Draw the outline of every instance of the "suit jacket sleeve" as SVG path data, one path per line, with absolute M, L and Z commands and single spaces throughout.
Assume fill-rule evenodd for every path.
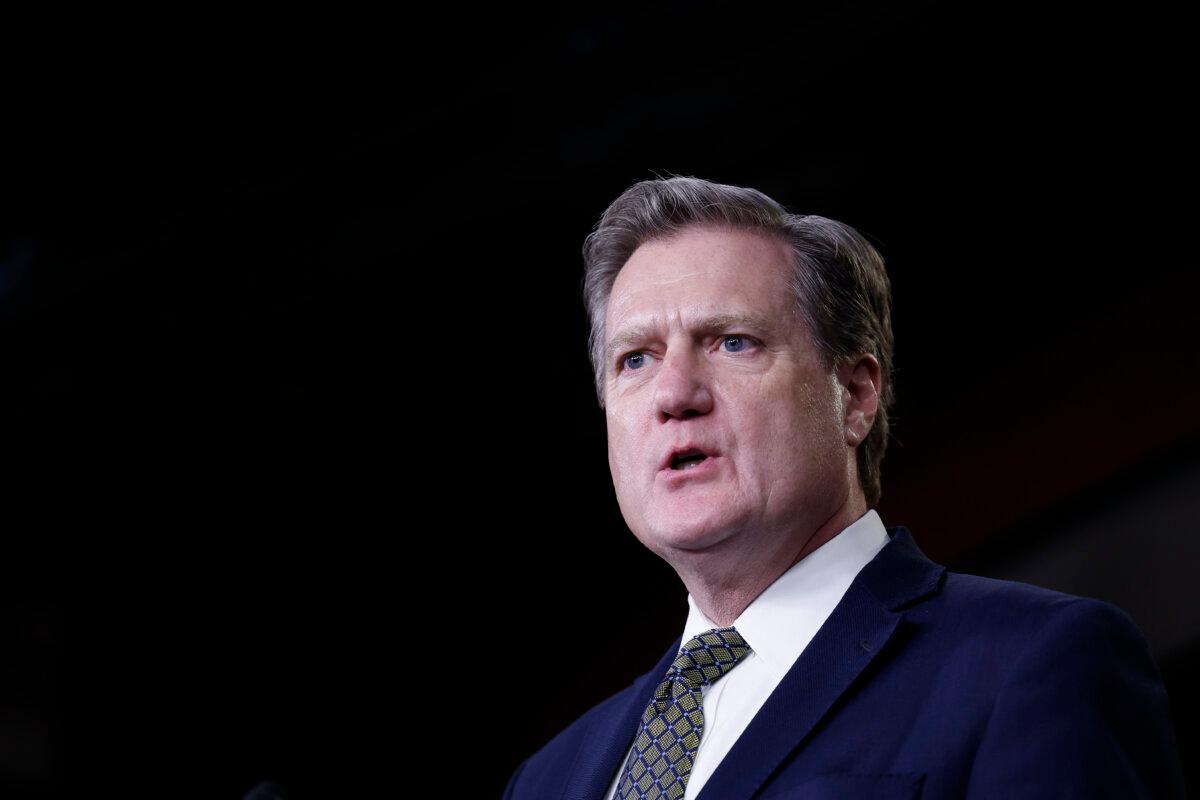
M 1117 607 L 1097 600 L 1076 598 L 1062 607 L 1013 657 L 1014 664 L 997 697 L 975 758 L 968 785 L 968 798 L 1183 798 L 1186 792 L 1165 689 L 1145 641 L 1130 618 Z

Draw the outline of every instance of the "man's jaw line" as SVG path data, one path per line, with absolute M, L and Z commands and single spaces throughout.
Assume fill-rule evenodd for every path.
M 667 548 L 668 554 L 659 553 L 672 567 L 701 610 L 715 622 L 722 613 L 716 610 L 719 605 L 739 613 L 771 582 L 762 583 L 760 566 L 750 557 L 757 548 L 746 553 L 740 543 L 757 541 L 752 535 L 737 536 L 739 532 L 728 534 L 706 545 L 691 547 L 671 545 Z M 727 602 L 718 604 L 712 601 L 715 597 Z
M 862 497 L 861 492 L 857 493 L 851 487 L 843 501 L 822 524 L 817 527 L 797 550 L 795 555 L 790 561 L 784 572 L 794 566 L 813 552 L 829 542 L 866 513 L 865 498 L 861 504 L 854 502 Z
M 743 541 L 753 542 L 761 540 L 738 529 L 709 544 L 697 547 L 668 545 L 667 550 L 678 558 L 669 558 L 659 553 L 672 567 L 699 607 L 710 619 L 719 624 L 731 624 L 757 596 L 802 559 L 833 539 L 865 513 L 865 501 L 860 503 L 861 495 L 851 489 L 843 501 L 825 520 L 812 531 L 796 549 L 793 557 L 782 560 L 772 559 L 770 563 L 759 565 L 750 558 L 737 558 L 738 544 Z M 755 572 L 747 572 L 738 567 L 759 567 Z M 723 623 L 718 617 L 727 619 Z

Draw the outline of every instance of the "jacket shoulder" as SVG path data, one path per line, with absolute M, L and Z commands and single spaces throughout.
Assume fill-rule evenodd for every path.
M 1064 617 L 1081 618 L 1105 618 L 1119 627 L 1134 625 L 1127 613 L 1114 604 L 1099 599 L 1084 597 L 1025 583 L 947 571 L 940 598 L 943 613 L 952 616 L 961 615 L 992 626 L 1022 631 L 1038 630 L 1053 621 Z
M 970 796 L 1183 797 L 1182 774 L 1166 690 L 1145 638 L 1129 615 L 1113 603 L 1023 584 L 962 575 L 955 586 L 965 632 L 971 616 L 985 617 L 989 622 L 974 629 L 1003 632 L 999 636 L 983 633 L 967 646 L 992 655 L 973 675 L 996 668 L 995 694 L 969 780 Z

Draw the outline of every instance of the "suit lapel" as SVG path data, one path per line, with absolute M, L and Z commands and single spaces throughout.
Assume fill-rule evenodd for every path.
M 617 704 L 595 719 L 583 737 L 583 743 L 567 776 L 568 783 L 562 796 L 564 800 L 601 800 L 633 742 L 641 717 L 658 683 L 663 679 L 683 644 L 680 637 L 666 652 L 655 667 L 638 679 L 624 702 Z
M 817 723 L 892 638 L 904 615 L 897 609 L 937 590 L 944 568 L 926 559 L 904 527 L 887 529 L 891 540 L 858 575 L 835 609 L 709 779 L 696 800 L 744 800 L 751 797 L 790 753 L 800 746 Z

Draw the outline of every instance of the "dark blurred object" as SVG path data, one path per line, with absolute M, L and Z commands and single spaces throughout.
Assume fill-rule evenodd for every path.
M 277 783 L 268 781 L 259 783 L 250 792 L 245 795 L 244 800 L 288 800 L 289 796 L 285 789 Z

